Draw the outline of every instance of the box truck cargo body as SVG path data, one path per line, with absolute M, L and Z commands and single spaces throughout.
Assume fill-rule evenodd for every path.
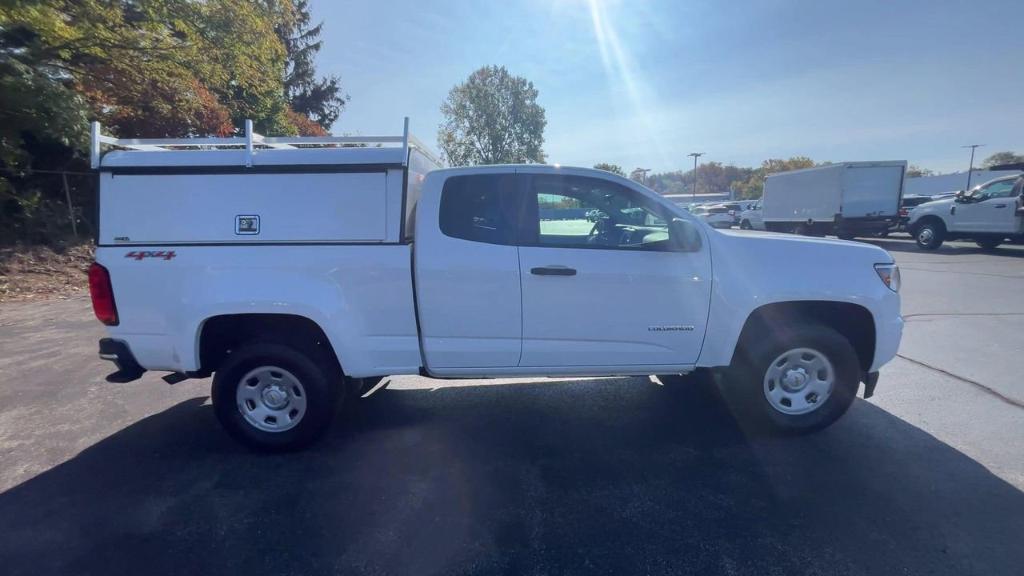
M 886 161 L 882 162 L 846 162 L 770 175 L 765 180 L 763 198 L 763 217 L 767 230 L 815 235 L 834 234 L 844 238 L 883 233 L 897 220 L 907 163 L 903 161 Z

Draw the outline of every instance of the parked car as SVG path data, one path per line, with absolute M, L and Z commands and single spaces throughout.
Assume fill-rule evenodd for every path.
M 715 230 L 640 183 L 599 170 L 538 165 L 443 168 L 411 137 L 362 138 L 365 147 L 336 147 L 337 138 L 260 137 L 247 121 L 244 138 L 203 138 L 201 149 L 185 140 L 120 140 L 104 136 L 93 124 L 92 165 L 98 171 L 100 227 L 89 283 L 94 311 L 108 333 L 100 342 L 100 356 L 118 366 L 108 381 L 131 382 L 148 370 L 165 371 L 168 383 L 212 375 L 212 410 L 231 436 L 258 450 L 293 450 L 316 440 L 339 412 L 335 409 L 387 375 L 420 374 L 438 378 L 533 376 L 658 375 L 663 385 L 682 385 L 693 370 L 720 370 L 745 424 L 790 432 L 808 432 L 828 426 L 848 410 L 863 381 L 865 398 L 874 393 L 879 368 L 894 357 L 901 338 L 899 271 L 888 252 L 871 245 L 785 237 L 762 237 Z M 795 275 L 783 268 L 794 263 L 816 273 Z M 545 210 L 565 217 L 545 219 Z
M 903 161 L 879 161 L 875 162 L 844 162 L 769 175 L 765 179 L 762 201 L 764 222 L 768 230 L 813 235 L 833 234 L 844 239 L 851 239 L 857 236 L 875 236 L 889 229 L 897 220 L 907 163 Z
M 731 228 L 734 224 L 734 218 L 726 207 L 717 205 L 701 206 L 690 211 L 697 216 L 710 225 L 715 228 Z
M 727 203 L 722 203 L 717 206 L 723 207 L 727 209 L 729 215 L 733 217 L 733 225 L 739 226 L 740 220 L 740 214 L 744 209 L 743 204 L 732 202 Z
M 747 209 L 741 212 L 739 226 L 741 229 L 754 230 L 766 230 L 762 216 L 761 202 L 759 200 L 749 204 Z
M 953 197 L 921 204 L 910 212 L 907 228 L 919 247 L 926 250 L 938 249 L 945 240 L 962 239 L 974 240 L 981 249 L 992 250 L 1007 241 L 1019 242 L 1024 240 L 1024 214 L 1022 210 L 1022 195 L 1024 191 L 1024 175 L 1003 177 L 988 181 L 967 192 L 959 193 Z

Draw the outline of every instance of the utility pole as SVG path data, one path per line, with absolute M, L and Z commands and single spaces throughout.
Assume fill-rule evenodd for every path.
M 967 181 L 967 186 L 965 190 L 965 194 L 970 191 L 972 173 L 973 169 L 973 163 L 975 155 L 975 151 L 977 147 L 985 146 L 982 144 L 973 144 L 969 145 L 962 146 L 962 148 L 971 148 L 971 154 L 968 174 Z
M 692 199 L 695 201 L 696 194 L 697 188 L 697 176 L 698 158 L 706 153 L 700 152 L 693 152 L 687 155 L 694 158 L 694 179 L 692 195 Z

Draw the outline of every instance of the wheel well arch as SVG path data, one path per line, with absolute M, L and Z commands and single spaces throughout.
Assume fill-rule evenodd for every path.
M 750 313 L 743 326 L 733 354 L 734 362 L 738 353 L 749 343 L 796 324 L 812 322 L 833 328 L 847 339 L 856 352 L 862 371 L 867 372 L 872 364 L 874 357 L 876 341 L 876 335 L 874 319 L 870 311 L 862 305 L 847 302 L 835 301 L 806 300 L 771 303 L 759 307 Z
M 946 225 L 944 220 L 936 214 L 929 214 L 921 217 L 910 226 L 910 230 L 915 231 L 915 232 L 923 225 L 927 223 L 933 223 L 939 225 L 944 232 L 946 229 Z
M 288 344 L 304 351 L 318 351 L 327 355 L 340 368 L 340 364 L 328 337 L 320 325 L 310 318 L 295 314 L 255 313 L 214 315 L 204 320 L 199 328 L 198 343 L 199 374 L 208 375 L 216 371 L 232 350 L 242 343 L 258 340 L 270 341 Z

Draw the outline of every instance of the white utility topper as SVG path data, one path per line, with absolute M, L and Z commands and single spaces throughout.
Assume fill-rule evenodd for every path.
M 873 392 L 879 367 L 894 357 L 901 334 L 898 270 L 889 254 L 877 247 L 834 241 L 717 231 L 637 182 L 597 170 L 538 165 L 484 166 L 446 169 L 408 134 L 408 120 L 403 136 L 372 138 L 267 138 L 253 134 L 248 122 L 244 139 L 126 140 L 106 137 L 93 125 L 93 164 L 100 176 L 100 232 L 90 283 L 95 312 L 108 329 L 99 352 L 118 366 L 110 381 L 135 381 L 147 370 L 168 371 L 167 382 L 213 375 L 213 402 L 217 416 L 233 436 L 256 449 L 293 449 L 314 440 L 333 419 L 338 398 L 353 399 L 387 375 L 418 374 L 435 377 L 658 375 L 662 383 L 677 386 L 685 374 L 720 369 L 726 386 L 750 419 L 777 428 L 807 432 L 829 425 L 846 411 L 863 381 L 867 398 Z M 815 275 L 793 274 L 786 268 L 796 262 Z

